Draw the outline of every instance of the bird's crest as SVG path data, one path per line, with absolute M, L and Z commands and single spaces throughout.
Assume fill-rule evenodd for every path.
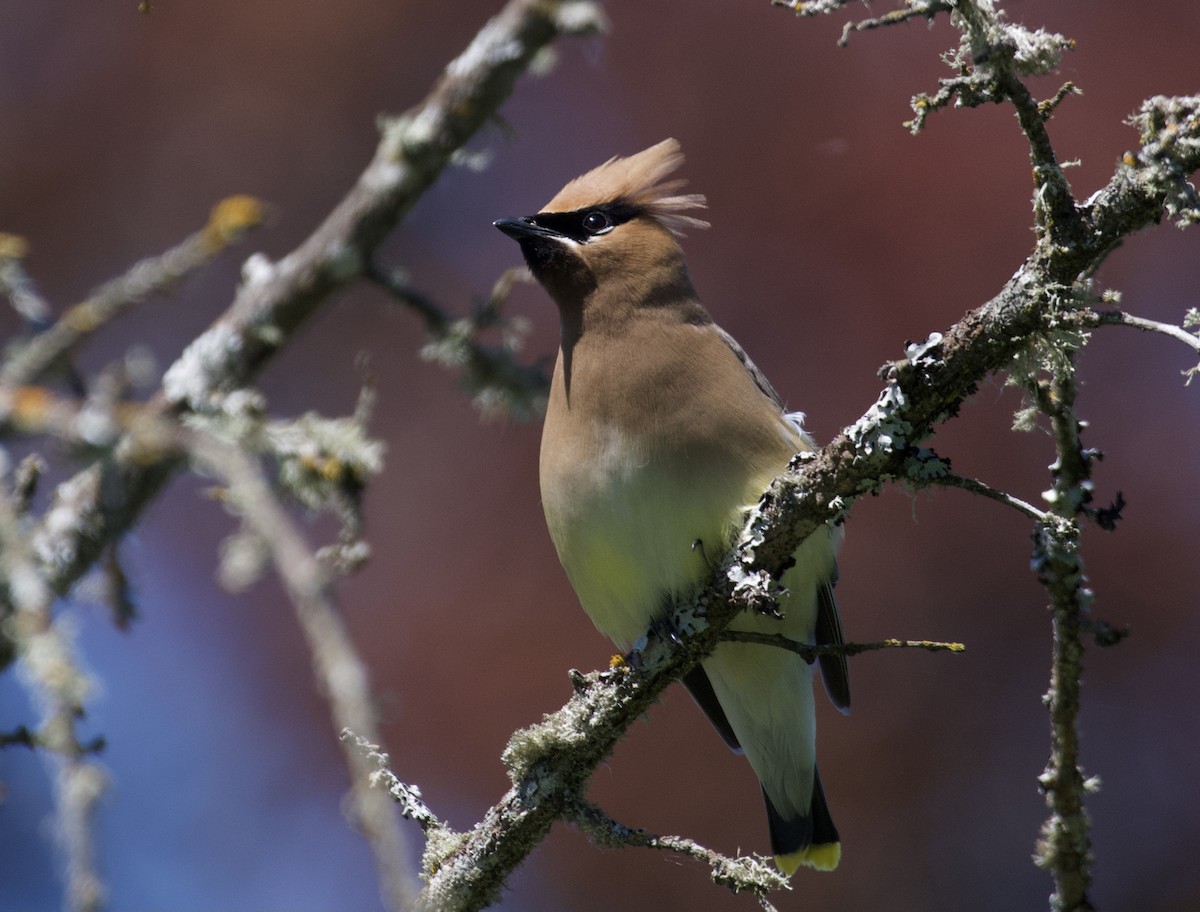
M 708 222 L 683 213 L 683 210 L 706 207 L 704 195 L 676 193 L 688 182 L 683 179 L 661 180 L 682 165 L 684 157 L 677 140 L 669 138 L 636 154 L 626 157 L 615 157 L 570 182 L 543 208 L 542 212 L 568 212 L 619 201 L 633 205 L 675 234 L 681 234 L 684 228 L 708 228 Z

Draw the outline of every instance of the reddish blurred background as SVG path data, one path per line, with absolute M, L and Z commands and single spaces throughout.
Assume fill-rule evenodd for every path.
M 858 35 L 838 50 L 839 19 L 799 20 L 761 0 L 659 4 L 612 0 L 610 37 L 563 44 L 552 76 L 522 79 L 497 126 L 471 143 L 495 156 L 486 172 L 448 171 L 388 243 L 381 258 L 460 313 L 519 253 L 490 221 L 533 210 L 582 169 L 673 135 L 683 142 L 692 189 L 708 195 L 712 228 L 685 241 L 700 294 L 822 440 L 858 417 L 877 396 L 876 367 L 995 294 L 1031 247 L 1029 162 L 1010 108 L 938 113 L 917 139 L 902 128 L 911 94 L 934 90 L 954 35 L 945 21 Z M 196 229 L 219 197 L 245 191 L 271 201 L 273 222 L 250 241 L 270 257 L 287 253 L 347 189 L 374 149 L 376 115 L 412 106 L 499 3 L 159 1 L 148 18 L 126 4 L 0 1 L 0 229 L 24 234 L 33 248 L 27 267 L 59 306 Z M 388 444 L 387 466 L 365 504 L 376 558 L 339 591 L 346 616 L 375 678 L 395 770 L 457 827 L 471 826 L 508 784 L 498 757 L 508 735 L 568 698 L 567 668 L 601 666 L 611 651 L 578 608 L 543 528 L 536 479 L 538 424 L 481 423 L 449 374 L 419 359 L 420 320 L 364 286 L 329 304 L 260 378 L 276 415 L 350 411 L 360 380 L 355 355 L 369 352 L 381 400 L 374 429 Z M 144 613 L 128 634 L 115 631 L 104 609 L 81 600 L 67 610 L 90 669 L 103 684 L 84 732 L 109 739 L 103 761 L 114 781 L 97 821 L 101 865 L 114 908 L 189 911 L 380 909 L 369 853 L 339 813 L 347 777 L 292 614 L 272 581 L 232 598 L 213 584 L 214 552 L 233 524 L 193 480 L 179 480 L 156 502 L 122 549 Z M 1046 599 L 1028 570 L 1029 523 L 995 504 L 952 491 L 912 495 L 894 490 L 853 508 L 838 591 L 849 638 L 920 637 L 964 640 L 966 656 L 888 652 L 854 659 L 855 712 L 848 720 L 821 708 L 820 762 L 846 853 L 836 874 L 799 873 L 781 909 L 1044 909 L 1051 883 L 1029 860 L 1045 811 L 1035 783 L 1049 749 L 1043 706 L 1049 651 Z M 1081 360 L 1086 442 L 1106 452 L 1095 476 L 1101 502 L 1121 490 L 1130 503 L 1117 533 L 1089 530 L 1085 549 L 1100 617 L 1133 631 L 1117 649 L 1086 653 L 1083 761 L 1104 787 L 1091 801 L 1097 862 L 1094 898 L 1100 909 L 1178 910 L 1200 908 L 1197 682 L 1198 391 L 1182 386 L 1187 350 L 1162 338 L 1114 328 L 1098 332 Z M 1009 2 L 1010 16 L 1078 39 L 1062 71 L 1086 93 L 1064 104 L 1049 127 L 1081 198 L 1100 187 L 1137 135 L 1121 122 L 1149 95 L 1196 92 L 1198 7 L 1183 1 L 1141 4 Z M 689 835 L 724 851 L 767 849 L 756 781 L 676 688 L 594 776 L 591 796 L 627 824 Z M 645 851 L 599 850 L 560 826 L 510 883 L 502 909 L 753 909 L 752 899 L 724 894 L 697 866 Z M 45 771 L 37 757 L 11 749 L 0 755 L 0 910 L 51 908 L 60 902 Z M 1008 431 L 1019 396 L 990 381 L 934 443 L 958 468 L 1034 501 L 1048 485 L 1049 437 Z M 79 360 L 92 373 L 138 339 L 165 365 L 230 302 L 244 249 L 108 330 Z M 1134 313 L 1176 323 L 1197 300 L 1199 235 L 1165 226 L 1130 240 L 1099 274 Z M 538 288 L 521 288 L 511 309 L 533 321 L 529 358 L 553 353 L 557 315 Z M 32 720 L 34 713 L 10 674 L 0 680 L 0 728 Z M 1057 90 L 1058 78 L 1037 81 L 1041 97 Z

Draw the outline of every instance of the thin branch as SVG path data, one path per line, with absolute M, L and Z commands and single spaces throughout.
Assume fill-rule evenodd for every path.
M 96 806 L 108 784 L 104 770 L 87 758 L 96 746 L 81 744 L 74 725 L 83 715 L 94 684 L 82 669 L 70 638 L 52 618 L 53 594 L 45 584 L 29 545 L 26 526 L 5 486 L 0 483 L 0 570 L 15 610 L 8 626 L 19 658 L 18 677 L 43 715 L 30 741 L 49 752 L 53 771 L 53 790 L 56 809 L 56 834 L 64 856 L 66 879 L 66 908 L 72 912 L 97 912 L 104 907 L 105 890 L 95 864 L 95 853 L 91 825 Z
M 813 16 L 821 14 L 830 14 L 843 8 L 850 0 L 806 0 L 772 0 L 772 6 L 785 8 L 794 12 L 799 16 Z
M 440 820 L 425 803 L 418 787 L 402 782 L 390 768 L 390 758 L 378 745 L 359 735 L 349 728 L 344 728 L 340 734 L 340 740 L 353 746 L 374 769 L 370 777 L 370 784 L 387 792 L 399 806 L 402 817 L 416 821 L 425 830 L 448 830 L 447 824 Z
M 713 882 L 726 887 L 733 893 L 752 892 L 765 912 L 775 912 L 775 908 L 767 899 L 768 892 L 790 889 L 787 878 L 780 874 L 767 860 L 754 856 L 729 857 L 713 851 L 687 838 L 676 836 L 660 836 L 622 824 L 610 817 L 594 804 L 580 800 L 564 810 L 563 819 L 579 828 L 596 845 L 609 848 L 647 848 L 666 851 L 694 859 L 709 866 Z
M 1040 866 L 1050 871 L 1056 884 L 1050 907 L 1057 912 L 1090 912 L 1093 907 L 1087 895 L 1091 880 L 1090 822 L 1084 804 L 1085 794 L 1093 787 L 1080 769 L 1078 723 L 1082 669 L 1084 617 L 1091 600 L 1080 554 L 1080 518 L 1090 499 L 1091 457 L 1080 442 L 1080 424 L 1074 412 L 1075 382 L 1069 365 L 1043 386 L 1042 406 L 1051 419 L 1058 457 L 1053 467 L 1054 482 L 1050 497 L 1053 519 L 1035 527 L 1033 565 L 1050 597 L 1054 643 L 1050 686 L 1045 698 L 1051 726 L 1051 753 L 1046 770 L 1039 778 L 1051 815 L 1044 825 L 1036 859 Z
M 28 255 L 28 245 L 24 238 L 12 234 L 0 233 L 0 294 L 8 298 L 14 309 L 28 328 L 36 332 L 48 325 L 51 318 L 51 309 L 38 292 L 32 278 L 25 272 L 22 261 Z
M 1012 508 L 1026 516 L 1037 521 L 1044 521 L 1048 514 L 1044 511 L 1015 496 L 994 488 L 979 480 L 964 476 L 948 471 L 943 475 L 928 479 L 926 483 L 961 489 L 996 501 Z
M 966 649 L 963 643 L 923 640 L 910 640 L 890 639 L 874 642 L 813 645 L 799 642 L 780 635 L 726 628 L 718 638 L 723 641 L 747 643 L 782 648 L 796 653 L 810 663 L 824 655 L 835 655 L 854 656 L 867 652 L 900 648 L 920 649 L 932 652 L 964 653 Z
M 48 370 L 60 363 L 82 341 L 102 327 L 151 295 L 172 289 L 185 277 L 207 263 L 217 254 L 261 222 L 264 207 L 257 199 L 245 196 L 234 196 L 221 201 L 213 210 L 206 226 L 162 254 L 138 262 L 120 277 L 105 284 L 87 299 L 71 308 L 56 322 L 13 351 L 0 369 L 0 384 L 17 387 L 35 382 Z
M 1107 325 L 1125 326 L 1148 332 L 1163 334 L 1183 343 L 1196 352 L 1200 354 L 1200 336 L 1181 326 L 1152 320 L 1117 310 L 1106 311 L 1082 310 L 1075 315 L 1081 326 L 1092 327 Z
M 6 732 L 0 732 L 0 749 L 15 745 L 20 745 L 32 749 L 41 746 L 36 734 L 25 725 L 20 725 L 16 729 Z
M 950 12 L 955 8 L 955 4 L 949 0 L 907 0 L 905 7 L 894 10 L 877 17 L 847 22 L 844 26 L 838 45 L 844 48 L 848 43 L 850 34 L 902 23 L 917 18 L 932 20 L 938 13 Z M 782 7 L 794 12 L 799 16 L 810 16 L 833 13 L 846 6 L 847 0 L 815 0 L 815 2 L 803 2 L 803 0 L 772 0 L 772 6 Z

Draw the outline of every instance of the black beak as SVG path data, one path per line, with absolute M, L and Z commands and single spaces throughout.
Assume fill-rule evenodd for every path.
M 507 235 L 518 241 L 534 238 L 561 238 L 561 233 L 537 224 L 533 217 L 525 216 L 526 217 L 502 218 L 494 221 L 493 225 Z

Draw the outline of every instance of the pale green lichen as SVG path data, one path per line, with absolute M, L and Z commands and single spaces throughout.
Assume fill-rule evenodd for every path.
M 925 447 L 918 447 L 911 455 L 907 456 L 904 462 L 904 475 L 907 479 L 919 485 L 945 477 L 950 473 L 949 465 L 936 454 L 932 449 Z
M 1135 161 L 1142 166 L 1140 178 L 1152 192 L 1164 194 L 1164 208 L 1180 228 L 1200 222 L 1200 196 L 1189 178 L 1200 153 L 1200 95 L 1175 97 L 1156 96 L 1144 101 L 1141 110 L 1127 121 L 1140 131 L 1142 144 Z
M 846 432 L 859 455 L 872 456 L 878 453 L 892 454 L 906 447 L 913 430 L 911 424 L 900 415 L 908 403 L 907 396 L 899 386 L 893 383 L 888 385 L 868 411 L 853 425 Z

